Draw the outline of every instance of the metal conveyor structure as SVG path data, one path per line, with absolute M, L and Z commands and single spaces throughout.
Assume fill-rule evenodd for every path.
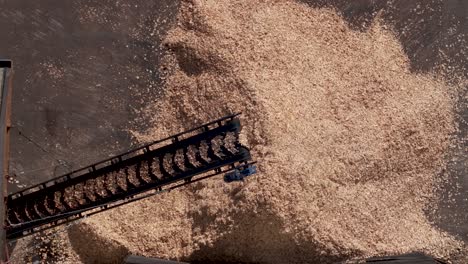
M 6 227 L 8 239 L 15 239 L 62 224 L 72 221 L 164 191 L 169 190 L 219 174 L 239 169 L 244 169 L 252 164 L 249 150 L 239 143 L 240 121 L 235 114 L 211 122 L 190 130 L 143 146 L 122 154 L 12 194 L 7 197 L 7 218 Z

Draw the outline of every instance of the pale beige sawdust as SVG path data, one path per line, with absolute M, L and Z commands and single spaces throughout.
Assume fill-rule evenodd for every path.
M 173 54 L 166 58 L 168 69 L 164 96 L 144 111 L 154 122 L 153 130 L 133 134 L 140 142 L 156 139 L 232 112 L 243 111 L 244 142 L 252 148 L 253 155 L 259 162 L 260 172 L 242 184 L 226 185 L 218 178 L 185 189 L 142 201 L 90 218 L 86 223 L 94 229 L 94 234 L 123 245 L 132 253 L 176 259 L 281 263 L 322 263 L 354 257 L 420 250 L 439 257 L 446 257 L 464 247 L 462 242 L 431 226 L 423 211 L 433 197 L 439 173 L 444 167 L 444 156 L 449 146 L 452 133 L 456 130 L 453 111 L 455 87 L 446 85 L 434 75 L 410 73 L 408 60 L 396 38 L 376 20 L 367 32 L 352 31 L 333 10 L 311 8 L 293 1 L 213 0 L 183 1 L 177 24 L 164 41 Z
M 47 231 L 23 238 L 13 243 L 9 242 L 9 247 L 14 248 L 14 251 L 9 260 L 9 263 L 52 263 L 71 264 L 80 263 L 81 260 L 74 250 L 67 235 L 62 227 L 52 231 Z
M 69 234 L 72 242 L 76 242 L 76 245 L 80 245 L 80 239 L 85 243 L 87 248 L 99 247 L 99 243 L 94 243 L 85 238 L 89 237 L 96 241 L 105 239 L 118 246 L 110 249 L 106 248 L 109 253 L 116 252 L 116 255 L 122 256 L 123 246 L 128 252 L 137 253 L 140 255 L 155 256 L 162 258 L 174 258 L 190 254 L 191 250 L 190 242 L 191 236 L 190 228 L 191 226 L 191 220 L 186 217 L 188 204 L 190 200 L 184 192 L 170 192 L 138 202 L 117 208 L 111 211 L 102 213 L 86 220 L 86 229 L 81 227 L 81 223 L 75 230 L 76 232 Z M 86 252 L 87 260 L 100 260 L 102 250 L 89 250 L 83 249 L 79 252 Z
M 116 241 L 100 236 L 99 231 L 85 223 L 78 225 L 73 225 L 68 232 L 70 238 L 73 237 L 71 244 L 74 250 L 78 255 L 81 262 L 86 263 L 115 264 L 120 263 L 129 253 L 128 248 Z M 95 236 L 85 236 L 82 234 L 89 234 L 94 232 L 97 232 Z

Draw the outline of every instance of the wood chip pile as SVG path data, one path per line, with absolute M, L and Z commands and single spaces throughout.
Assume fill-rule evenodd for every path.
M 445 158 L 455 140 L 451 136 L 457 129 L 454 112 L 459 85 L 445 83 L 437 74 L 421 74 L 410 71 L 409 61 L 396 37 L 377 17 L 366 31 L 352 30 L 338 14 L 328 8 L 315 8 L 293 1 L 255 0 L 183 0 L 176 25 L 166 35 L 165 46 L 169 51 L 164 63 L 165 75 L 164 94 L 142 111 L 155 124 L 148 131 L 133 131 L 135 138 L 142 142 L 160 138 L 232 112 L 242 111 L 243 132 L 242 141 L 252 148 L 253 155 L 259 162 L 259 173 L 244 182 L 227 185 L 217 178 L 177 191 L 131 204 L 90 218 L 69 235 L 72 243 L 81 236 L 98 237 L 114 244 L 119 255 L 123 248 L 135 254 L 191 261 L 278 263 L 326 263 L 356 257 L 403 253 L 418 250 L 440 257 L 448 257 L 465 248 L 463 242 L 431 225 L 424 211 L 433 208 L 437 186 L 445 180 L 441 173 L 446 165 Z M 104 249 L 95 249 L 97 260 Z

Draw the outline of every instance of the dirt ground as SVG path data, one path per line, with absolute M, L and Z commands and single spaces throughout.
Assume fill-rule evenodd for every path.
M 0 15 L 1 32 L 4 39 L 0 44 L 0 57 L 11 58 L 15 64 L 13 115 L 14 132 L 12 136 L 11 174 L 14 178 L 10 191 L 41 181 L 126 149 L 138 142 L 128 130 L 143 133 L 154 125 L 142 112 L 143 108 L 154 103 L 161 95 L 162 80 L 159 71 L 164 52 L 159 46 L 169 26 L 173 26 L 179 3 L 174 1 L 75 1 L 71 4 L 50 0 L 32 4 L 28 1 L 2 0 Z M 468 4 L 464 1 L 352 1 L 324 1 L 302 0 L 312 8 L 330 7 L 336 10 L 356 33 L 369 31 L 375 18 L 383 20 L 383 26 L 393 30 L 409 61 L 411 72 L 431 75 L 435 70 L 450 82 L 453 76 L 468 76 L 467 36 L 468 24 Z M 428 212 L 435 225 L 468 243 L 468 162 L 466 154 L 467 146 L 468 115 L 466 94 L 458 94 L 460 106 L 456 118 L 459 128 L 455 133 L 460 140 L 459 148 L 451 150 L 446 171 L 449 180 L 439 190 L 443 197 L 435 212 Z M 205 245 L 191 255 L 188 260 L 204 260 L 211 250 L 223 251 L 223 247 L 233 247 L 227 240 L 236 241 L 240 239 L 233 233 L 223 236 L 215 248 Z M 70 245 L 85 263 L 92 263 L 94 255 L 87 255 L 86 243 L 74 239 Z M 183 202 L 191 197 L 185 193 L 174 193 L 172 197 L 164 196 L 168 205 L 175 205 L 176 210 L 186 210 Z M 163 222 L 170 226 L 166 234 L 160 230 L 166 238 L 184 230 L 176 226 L 186 224 L 184 219 L 175 219 L 168 216 Z M 161 257 L 174 258 L 174 254 L 187 255 L 183 250 L 185 241 L 160 241 L 160 247 L 181 248 L 180 252 Z M 115 240 L 95 243 L 106 243 L 124 256 L 129 248 Z M 210 68 L 189 57 L 178 61 L 186 61 L 182 68 Z M 269 230 L 281 231 L 283 227 L 282 219 L 271 216 Z M 296 238 L 283 234 L 276 237 L 280 244 L 296 243 Z M 78 238 L 80 233 L 90 232 L 86 223 L 70 230 Z M 193 219 L 201 221 L 198 228 L 206 228 L 202 215 L 193 215 Z M 250 216 L 241 214 L 238 219 L 231 219 L 238 224 Z M 248 226 L 241 234 L 260 230 Z M 214 254 L 214 259 L 221 262 L 223 254 Z M 210 206 L 205 205 L 206 215 L 210 215 Z M 267 230 L 263 230 L 262 236 L 267 239 Z M 241 256 L 231 256 L 242 260 L 249 259 Z M 148 250 L 131 248 L 135 252 Z M 128 223 L 137 216 L 129 217 Z M 192 75 L 201 74 L 193 70 Z M 308 249 L 317 245 L 306 245 Z M 149 211 L 158 209 L 150 206 Z M 177 45 L 169 48 L 177 50 Z M 453 256 L 454 261 L 461 256 Z
M 160 79 L 157 70 L 160 58 L 158 41 L 167 24 L 173 21 L 177 8 L 177 1 L 74 1 L 70 3 L 54 0 L 36 2 L 11 0 L 1 2 L 0 14 L 2 41 L 0 45 L 0 56 L 14 60 L 15 70 L 12 119 L 13 124 L 10 170 L 15 182 L 10 186 L 9 191 L 13 192 L 21 187 L 37 183 L 128 149 L 132 145 L 131 138 L 127 130 L 139 116 L 136 110 L 144 103 L 148 93 L 157 93 L 150 87 L 159 87 Z M 137 127 L 146 126 L 143 119 Z

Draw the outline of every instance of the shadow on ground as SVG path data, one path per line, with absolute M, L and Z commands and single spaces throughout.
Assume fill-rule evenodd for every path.
M 342 261 L 358 255 L 358 252 L 349 252 L 343 249 L 338 251 L 338 255 L 321 246 L 313 240 L 294 237 L 295 231 L 288 233 L 281 218 L 268 209 L 268 205 L 259 204 L 256 209 L 247 211 L 233 209 L 225 219 L 229 219 L 225 224 L 215 222 L 217 216 L 211 214 L 209 208 L 203 208 L 197 212 L 193 212 L 189 216 L 193 221 L 192 229 L 194 234 L 200 234 L 206 238 L 206 233 L 215 235 L 216 240 L 207 245 L 201 245 L 199 249 L 194 251 L 185 261 L 192 263 L 334 263 L 338 261 Z M 233 196 L 233 200 L 239 199 Z

